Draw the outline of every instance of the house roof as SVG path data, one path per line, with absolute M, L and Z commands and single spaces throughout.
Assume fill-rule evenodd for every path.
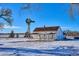
M 43 26 L 45 27 L 39 27 L 34 29 L 34 32 L 45 31 L 57 31 L 59 27 L 60 26 L 57 26 L 47 27 Z
M 79 32 L 70 32 L 72 33 L 68 32 L 70 33 L 65 33 L 66 36 L 79 36 Z

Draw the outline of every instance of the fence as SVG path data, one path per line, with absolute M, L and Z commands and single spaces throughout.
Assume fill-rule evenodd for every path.
M 25 37 L 24 38 L 25 35 L 25 33 L 15 33 L 14 38 L 23 38 L 31 39 L 35 39 L 40 40 L 38 39 L 43 40 L 54 40 L 54 34 L 48 34 L 50 33 L 46 34 L 42 34 L 32 33 L 30 34 L 31 38 Z M 0 38 L 9 38 L 10 34 L 8 33 L 4 33 L 6 34 L 0 34 Z

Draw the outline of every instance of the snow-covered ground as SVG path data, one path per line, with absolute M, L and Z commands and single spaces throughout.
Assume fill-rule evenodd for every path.
M 0 56 L 7 56 L 7 55 L 11 56 L 15 55 L 13 56 L 38 56 L 36 55 L 41 56 L 39 55 L 43 56 L 41 55 L 48 56 L 52 56 L 56 55 L 61 56 L 70 56 L 73 55 L 71 56 L 79 55 L 79 41 L 53 41 L 43 42 L 45 41 L 41 42 L 43 41 L 39 42 L 41 41 L 35 41 L 37 42 L 33 41 L 34 40 L 30 39 L 29 40 L 32 40 L 30 43 L 29 41 L 27 40 L 29 39 L 22 38 L 18 39 L 0 39 Z

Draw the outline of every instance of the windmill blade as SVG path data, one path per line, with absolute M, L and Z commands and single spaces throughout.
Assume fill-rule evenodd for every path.
M 32 23 L 36 22 L 32 20 L 31 20 Z

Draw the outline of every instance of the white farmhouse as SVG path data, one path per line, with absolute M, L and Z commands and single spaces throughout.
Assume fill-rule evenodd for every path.
M 63 32 L 59 26 L 46 27 L 45 26 L 43 27 L 39 27 L 34 29 L 32 37 L 33 35 L 34 38 L 43 39 L 53 39 L 51 40 L 59 39 L 63 39 L 64 37 L 64 36 Z

